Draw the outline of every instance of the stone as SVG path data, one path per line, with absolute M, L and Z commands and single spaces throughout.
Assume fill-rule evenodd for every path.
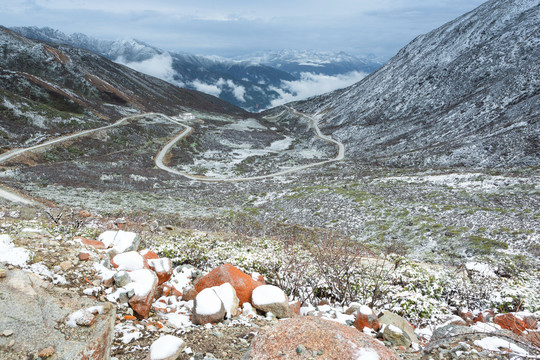
M 252 305 L 257 309 L 265 313 L 270 312 L 278 318 L 286 318 L 290 317 L 290 310 L 288 298 L 284 291 L 277 287 L 272 285 L 261 285 L 253 290 L 252 295 Z
M 89 211 L 86 210 L 82 210 L 78 212 L 79 216 L 80 216 L 84 218 L 90 217 L 91 215 Z
M 107 247 L 104 243 L 100 241 L 82 237 L 75 237 L 74 240 L 78 241 L 82 244 L 87 247 L 92 247 L 95 249 L 106 249 Z
M 353 326 L 360 331 L 364 331 L 362 330 L 366 327 L 378 331 L 380 327 L 379 321 L 377 316 L 373 310 L 367 306 L 363 305 L 358 307 L 356 312 L 355 319 Z
M 129 304 L 135 313 L 136 313 L 143 318 L 147 318 L 149 314 L 157 287 L 158 281 L 156 274 L 153 271 L 146 269 L 131 271 L 129 274 L 133 282 L 125 286 L 130 286 L 135 293 L 132 297 L 129 298 Z
M 287 319 L 277 322 L 274 326 L 261 329 L 252 342 L 250 348 L 242 360 L 289 359 L 304 358 L 299 356 L 297 350 L 300 344 L 305 350 L 306 355 L 310 356 L 315 352 L 323 354 L 322 359 L 374 359 L 395 360 L 400 359 L 394 352 L 386 348 L 375 339 L 351 327 L 346 326 L 337 322 L 310 316 L 304 316 Z
M 121 287 L 125 286 L 129 283 L 131 282 L 131 278 L 128 272 L 124 271 L 118 271 L 113 275 L 114 283 L 115 283 L 117 287 Z
M 103 242 L 107 247 L 111 247 L 121 253 L 128 251 L 136 251 L 140 243 L 140 238 L 138 234 L 132 232 L 128 232 L 121 230 L 116 231 L 112 230 L 108 230 L 101 234 L 98 238 L 98 240 Z
M 527 328 L 525 323 L 521 317 L 516 315 L 516 313 L 509 313 L 505 314 L 499 314 L 494 317 L 493 322 L 501 327 L 501 328 L 512 331 L 514 333 L 519 335 Z
M 152 343 L 149 351 L 148 360 L 175 360 L 179 358 L 185 346 L 184 340 L 172 335 L 164 335 Z
M 13 333 L 13 330 L 4 330 L 2 333 L 3 336 L 8 337 L 12 335 L 13 335 L 14 331 Z
M 466 309 L 460 309 L 459 314 L 458 312 L 459 317 L 460 317 L 465 321 L 465 325 L 470 325 L 474 322 L 473 319 L 474 318 L 471 312 Z
M 7 270 L 5 269 L 0 269 L 0 278 L 6 278 L 7 274 Z
M 195 285 L 195 289 L 200 292 L 204 289 L 220 285 L 227 282 L 231 284 L 234 288 L 241 304 L 247 302 L 251 302 L 251 295 L 253 290 L 262 284 L 254 280 L 251 276 L 244 273 L 237 268 L 230 264 L 224 264 L 214 269 L 208 274 L 197 281 Z
M 418 339 L 414 332 L 414 330 L 410 324 L 405 319 L 398 315 L 392 312 L 388 311 L 384 311 L 382 316 L 379 319 L 379 323 L 382 327 L 383 324 L 389 325 L 393 325 L 397 327 L 407 334 L 412 343 L 418 343 Z
M 235 290 L 230 283 L 225 283 L 221 285 L 212 288 L 216 293 L 222 302 L 224 306 L 226 313 L 226 317 L 229 318 L 237 316 L 239 313 L 239 300 L 237 296 Z
M 495 315 L 493 310 L 489 309 L 485 310 L 484 310 L 476 316 L 473 320 L 474 323 L 479 322 L 485 322 L 483 323 L 491 322 L 493 319 L 494 315 Z
M 187 301 L 194 300 L 196 297 L 198 293 L 198 292 L 194 287 L 190 286 L 187 287 L 183 289 L 182 297 L 182 301 Z
M 144 249 L 139 252 L 142 256 L 148 260 L 153 259 L 159 259 L 159 256 L 153 251 L 148 249 Z
M 59 265 L 61 269 L 65 271 L 69 269 L 73 266 L 71 261 L 63 261 L 62 263 L 61 261 Z
M 90 258 L 90 254 L 88 253 L 83 252 L 79 253 L 78 257 L 80 261 L 88 261 Z
M 38 356 L 42 358 L 45 358 L 53 356 L 55 352 L 55 348 L 51 346 L 43 349 L 39 351 Z
M 466 320 L 459 316 L 455 315 L 450 315 L 445 321 L 446 324 L 453 324 L 461 326 L 466 326 L 468 325 Z
M 121 253 L 116 255 L 111 259 L 111 263 L 113 267 L 120 271 L 120 270 L 131 271 L 144 269 L 149 267 L 146 259 L 136 251 L 128 251 L 130 252 Z
M 289 302 L 289 312 L 290 316 L 300 316 L 301 314 L 301 305 L 299 301 L 291 301 L 293 302 Z
M 395 346 L 403 346 L 407 349 L 412 343 L 410 337 L 406 333 L 396 326 L 389 324 L 391 325 L 386 325 L 383 331 L 383 339 L 389 342 Z
M 192 322 L 197 325 L 203 325 L 209 323 L 217 323 L 222 321 L 225 317 L 226 311 L 223 303 L 213 288 L 207 288 L 199 292 L 194 301 L 192 318 Z
M 352 302 L 346 310 L 345 313 L 347 315 L 352 315 L 354 314 L 359 310 L 362 305 L 358 303 Z
M 65 359 L 81 359 L 94 360 L 110 358 L 110 350 L 114 334 L 114 325 L 116 317 L 115 307 L 109 303 L 100 303 L 89 297 L 85 296 L 81 297 L 72 291 L 54 286 L 31 273 L 20 270 L 9 271 L 7 278 L 0 283 L 0 293 L 6 295 L 0 302 L 0 314 L 10 313 L 10 316 L 0 316 L 0 329 L 17 329 L 10 338 L 13 342 L 11 347 L 0 346 L 0 359 L 14 359 L 19 358 L 16 354 L 26 353 L 37 354 L 45 348 L 54 347 L 55 351 L 52 358 Z M 103 306 L 102 314 L 97 314 L 92 325 L 87 327 L 67 328 L 61 331 L 57 325 L 64 322 L 70 314 L 82 308 L 90 308 L 96 306 Z
M 170 259 L 166 258 L 160 258 L 156 259 L 152 258 L 147 260 L 149 268 L 155 272 L 158 278 L 158 284 L 162 284 L 169 280 L 173 273 L 172 263 Z
M 523 312 L 517 312 L 515 316 L 522 320 L 526 329 L 536 329 L 537 325 L 537 321 L 535 315 L 531 313 L 526 311 L 521 311 Z

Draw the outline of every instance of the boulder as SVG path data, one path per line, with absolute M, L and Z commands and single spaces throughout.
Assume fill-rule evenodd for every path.
M 396 326 L 389 324 L 391 325 L 385 325 L 383 332 L 383 339 L 389 342 L 395 346 L 403 346 L 407 348 L 412 344 L 410 337 L 402 330 Z
M 516 316 L 523 321 L 524 324 L 526 329 L 536 329 L 537 325 L 537 321 L 535 315 L 527 311 L 516 312 Z
M 194 300 L 198 294 L 197 290 L 193 287 L 191 286 L 187 286 L 189 287 L 185 287 L 182 291 L 182 301 L 187 301 Z
M 173 270 L 171 260 L 167 258 L 159 258 L 157 259 L 151 258 L 146 261 L 148 261 L 148 265 L 156 274 L 158 278 L 158 284 L 162 284 L 170 279 L 173 273 Z
M 270 312 L 274 314 L 278 318 L 286 318 L 290 317 L 290 310 L 288 298 L 284 291 L 277 287 L 272 285 L 261 285 L 253 290 L 252 295 L 252 303 L 255 308 L 265 313 Z
M 506 314 L 499 314 L 494 317 L 493 322 L 498 325 L 504 329 L 509 330 L 518 335 L 522 333 L 527 327 L 522 317 L 519 316 L 514 313 L 508 313 Z
M 216 293 L 222 302 L 225 308 L 226 312 L 226 317 L 229 318 L 236 316 L 239 312 L 239 300 L 237 296 L 235 290 L 230 283 L 225 283 L 217 287 L 212 288 Z
M 285 359 L 294 359 L 315 358 L 340 360 L 357 359 L 374 359 L 395 360 L 400 359 L 397 355 L 372 337 L 352 328 L 333 321 L 311 316 L 297 317 L 279 321 L 276 325 L 262 329 L 253 340 L 249 349 L 242 359 L 246 360 Z M 312 356 L 315 352 L 319 356 Z
M 165 335 L 154 341 L 150 347 L 149 355 L 148 356 L 148 360 L 174 360 L 178 359 L 181 353 L 185 346 L 184 341 L 176 336 L 169 335 Z
M 132 232 L 128 232 L 121 230 L 115 231 L 109 230 L 101 234 L 98 238 L 98 240 L 104 243 L 107 247 L 111 247 L 120 253 L 128 251 L 133 251 L 137 250 L 140 242 L 140 238 L 138 234 Z
M 251 302 L 251 295 L 253 290 L 262 284 L 254 280 L 251 276 L 244 273 L 237 268 L 230 264 L 225 264 L 213 269 L 210 273 L 198 280 L 194 287 L 199 293 L 204 289 L 220 285 L 227 282 L 231 284 L 234 288 L 241 304 L 247 302 Z
M 412 343 L 418 343 L 418 339 L 414 332 L 414 330 L 410 324 L 405 319 L 398 315 L 392 312 L 388 311 L 384 311 L 382 316 L 379 319 L 379 323 L 382 327 L 383 324 L 389 325 L 393 325 L 397 327 L 407 334 Z
M 215 323 L 220 322 L 224 319 L 226 312 L 223 302 L 212 288 L 206 288 L 196 295 L 194 302 L 192 322 L 197 325 L 201 325 L 209 323 Z
M 130 252 L 121 253 L 114 256 L 111 260 L 111 264 L 119 271 L 131 271 L 143 269 L 148 268 L 148 264 L 146 259 L 136 251 L 128 251 Z
M 110 349 L 114 335 L 114 325 L 116 317 L 115 308 L 109 303 L 100 303 L 88 297 L 80 297 L 71 291 L 56 287 L 40 279 L 32 273 L 18 270 L 12 270 L 7 273 L 7 277 L 0 282 L 0 292 L 3 298 L 0 302 L 0 314 L 9 314 L 9 316 L 0 316 L 0 329 L 12 329 L 13 333 L 9 338 L 0 336 L 0 359 L 17 359 L 16 354 L 26 353 L 37 354 L 45 349 L 54 349 L 54 358 L 80 360 L 85 359 L 89 360 L 108 359 L 110 355 Z M 62 332 L 58 325 L 63 323 L 74 313 L 83 309 L 92 309 L 97 307 L 101 308 L 101 313 L 96 313 L 92 322 L 86 326 L 66 327 Z
M 132 282 L 125 286 L 124 289 L 134 291 L 134 295 L 130 297 L 128 302 L 132 309 L 140 316 L 144 318 L 148 317 L 157 287 L 158 281 L 156 274 L 153 271 L 146 269 L 136 270 L 129 273 Z
M 360 331 L 362 332 L 365 327 L 378 331 L 380 327 L 378 317 L 372 309 L 365 305 L 361 305 L 356 312 L 354 324 L 352 325 Z

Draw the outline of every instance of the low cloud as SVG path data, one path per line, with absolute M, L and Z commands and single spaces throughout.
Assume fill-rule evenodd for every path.
M 115 60 L 115 62 L 122 64 L 142 73 L 150 75 L 161 79 L 181 87 L 185 85 L 182 82 L 175 80 L 174 77 L 175 72 L 172 67 L 172 58 L 169 53 L 163 53 L 155 56 L 149 59 L 139 62 L 126 62 L 124 58 L 120 57 Z
M 217 97 L 221 94 L 222 90 L 216 85 L 218 84 L 210 84 L 204 83 L 198 80 L 194 80 L 191 84 L 197 91 L 203 92 Z
M 277 88 L 273 87 L 272 90 L 276 91 L 280 96 L 280 97 L 272 101 L 271 106 L 273 107 L 281 105 L 289 102 L 303 100 L 310 97 L 347 87 L 361 80 L 369 74 L 361 72 L 352 72 L 345 74 L 341 74 L 334 76 L 320 74 L 306 73 L 301 73 L 301 79 L 294 81 L 282 81 L 281 88 Z

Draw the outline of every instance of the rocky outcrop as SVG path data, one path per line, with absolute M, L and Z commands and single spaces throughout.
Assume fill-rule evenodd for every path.
M 229 282 L 234 288 L 241 304 L 247 302 L 251 302 L 251 295 L 253 290 L 262 284 L 256 281 L 250 276 L 244 273 L 237 268 L 230 264 L 224 264 L 214 269 L 208 274 L 202 278 L 194 285 L 197 292 L 200 292 L 204 289 L 220 285 Z
M 31 273 L 19 270 L 12 270 L 7 272 L 6 278 L 0 280 L 0 292 L 3 296 L 0 307 L 0 329 L 8 329 L 12 331 L 12 335 L 8 337 L 0 337 L 0 359 L 25 359 L 37 357 L 38 353 L 47 354 L 54 354 L 57 359 L 101 360 L 110 358 L 110 348 L 114 335 L 113 330 L 116 312 L 114 307 L 108 303 L 99 303 L 87 297 L 80 297 L 69 291 L 54 287 Z M 92 316 L 92 321 L 83 326 L 69 327 L 66 322 L 72 314 L 88 308 L 94 308 L 96 314 Z M 96 306 L 101 310 L 101 314 L 96 310 Z
M 392 351 L 386 348 L 370 336 L 362 333 L 355 329 L 335 322 L 315 317 L 305 316 L 307 317 L 297 317 L 280 321 L 274 326 L 261 331 L 253 340 L 250 348 L 243 359 L 250 360 L 279 359 L 283 358 L 306 359 L 321 357 L 325 359 L 342 360 L 349 360 L 362 358 L 394 360 L 400 359 Z

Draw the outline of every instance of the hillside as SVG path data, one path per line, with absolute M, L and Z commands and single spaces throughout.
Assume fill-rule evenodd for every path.
M 40 134 L 61 134 L 106 124 L 129 114 L 153 111 L 172 114 L 182 111 L 203 110 L 209 112 L 244 115 L 244 111 L 224 101 L 207 94 L 179 88 L 167 82 L 140 73 L 88 51 L 65 45 L 47 44 L 23 37 L 5 28 L 0 27 L 0 45 L 2 53 L 0 57 L 0 86 L 1 90 L 0 127 L 2 134 L 1 144 L 5 146 L 15 146 Z
M 348 154 L 361 162 L 399 166 L 479 166 L 483 167 L 538 166 L 540 162 L 540 40 L 538 25 L 540 18 L 540 7 L 536 0 L 519 0 L 515 1 L 491 0 L 474 10 L 412 41 L 378 71 L 353 86 L 293 105 L 306 113 L 317 113 L 324 123 L 324 128 L 348 146 Z

